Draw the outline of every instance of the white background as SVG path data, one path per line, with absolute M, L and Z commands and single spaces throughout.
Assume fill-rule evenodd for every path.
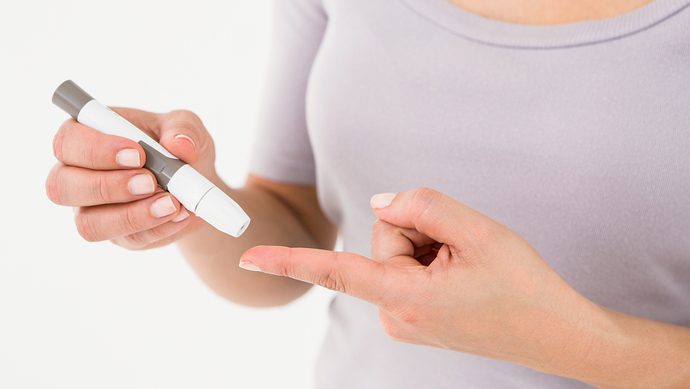
M 244 308 L 222 300 L 200 282 L 173 246 L 146 252 L 130 252 L 108 243 L 86 243 L 76 234 L 71 209 L 49 203 L 44 188 L 45 177 L 55 161 L 51 149 L 53 134 L 68 116 L 50 103 L 52 92 L 63 80 L 72 79 L 105 104 L 163 112 L 184 107 L 198 113 L 216 141 L 218 173 L 231 185 L 241 185 L 246 174 L 250 146 L 258 117 L 270 36 L 270 0 L 123 1 L 66 0 L 58 1 L 0 1 L 0 6 L 0 149 L 1 174 L 0 277 L 0 388 L 309 388 L 313 383 L 313 366 L 327 323 L 327 307 L 331 294 L 315 287 L 307 296 L 287 307 L 264 310 Z

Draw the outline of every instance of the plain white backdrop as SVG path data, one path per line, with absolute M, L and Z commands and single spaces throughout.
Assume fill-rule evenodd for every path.
M 163 112 L 179 108 L 190 109 L 200 116 L 216 142 L 218 173 L 233 186 L 241 185 L 247 173 L 249 151 L 258 117 L 269 48 L 271 0 L 121 1 L 72 0 L 68 1 L 0 1 L 0 136 L 2 223 L 0 230 L 0 388 L 307 388 L 313 385 L 313 367 L 327 323 L 327 307 L 332 294 L 316 287 L 307 296 L 287 307 L 264 310 L 239 307 L 213 294 L 193 273 L 174 246 L 145 252 L 130 252 L 108 243 L 86 243 L 79 237 L 73 224 L 72 210 L 52 204 L 45 195 L 44 180 L 54 162 L 50 141 L 67 115 L 51 104 L 52 91 L 63 81 L 71 78 L 104 104 Z

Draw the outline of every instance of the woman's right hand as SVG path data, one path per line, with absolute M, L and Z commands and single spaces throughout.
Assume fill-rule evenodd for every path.
M 127 249 L 146 249 L 166 245 L 199 228 L 204 222 L 189 213 L 173 196 L 159 188 L 152 173 L 143 168 L 146 156 L 140 145 L 129 139 L 102 134 L 69 118 L 59 129 L 53 141 L 53 150 L 58 162 L 51 170 L 46 181 L 46 191 L 50 200 L 59 205 L 75 207 L 75 224 L 80 235 L 86 240 L 91 242 L 109 240 Z M 159 114 L 124 108 L 112 108 L 119 114 L 158 141 L 161 145 L 212 181 L 218 180 L 214 167 L 215 153 L 213 142 L 198 116 L 188 111 L 175 111 L 165 114 Z

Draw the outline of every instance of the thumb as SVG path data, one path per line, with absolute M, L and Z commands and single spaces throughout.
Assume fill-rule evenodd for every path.
M 135 109 L 119 108 L 111 108 L 136 126 L 148 134 L 172 154 L 189 164 L 193 165 L 201 158 L 202 160 L 211 159 L 211 163 L 215 159 L 212 141 L 198 116 L 189 111 L 181 110 L 172 111 L 166 114 L 157 114 Z
M 490 219 L 466 206 L 441 193 L 428 188 L 419 188 L 404 192 L 380 194 L 373 196 L 371 202 L 372 209 L 378 218 L 393 225 L 418 231 L 436 241 L 456 247 L 460 247 L 465 238 L 469 237 Z
M 183 110 L 176 110 L 162 115 L 159 121 L 160 133 L 160 144 L 176 156 L 191 165 L 195 165 L 197 161 L 205 165 L 210 161 L 212 165 L 215 158 L 215 152 L 212 140 L 199 117 L 195 114 L 189 111 Z
M 382 307 L 388 300 L 383 295 L 392 289 L 386 287 L 384 275 L 392 270 L 368 258 L 351 253 L 312 249 L 271 246 L 257 246 L 244 253 L 240 261 L 240 267 L 248 270 L 259 271 L 270 274 L 284 276 L 317 285 L 349 295 Z

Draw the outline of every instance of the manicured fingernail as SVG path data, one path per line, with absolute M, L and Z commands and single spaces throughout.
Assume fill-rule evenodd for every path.
M 189 217 L 189 213 L 187 211 L 183 206 L 180 210 L 180 212 L 171 220 L 174 222 L 179 222 L 185 220 Z
M 152 215 L 159 218 L 167 216 L 175 212 L 176 210 L 175 206 L 170 196 L 164 196 L 153 203 L 150 208 Z
M 177 136 L 176 134 L 174 138 L 177 139 L 182 138 L 187 140 L 191 143 L 195 150 L 196 148 L 195 142 L 188 136 L 183 134 L 178 134 Z
M 240 261 L 239 266 L 241 268 L 249 271 L 260 272 L 261 272 L 261 269 L 254 264 L 250 262 L 246 261 Z
M 120 166 L 125 167 L 133 168 L 140 167 L 140 159 L 138 151 L 135 149 L 123 149 L 116 154 L 116 161 Z
M 389 206 L 396 195 L 396 193 L 385 193 L 381 194 L 374 195 L 371 199 L 371 207 L 375 209 L 385 208 L 385 207 Z
M 140 174 L 132 177 L 128 182 L 128 188 L 131 194 L 135 195 L 152 194 L 155 190 L 155 184 L 152 177 L 146 174 Z

